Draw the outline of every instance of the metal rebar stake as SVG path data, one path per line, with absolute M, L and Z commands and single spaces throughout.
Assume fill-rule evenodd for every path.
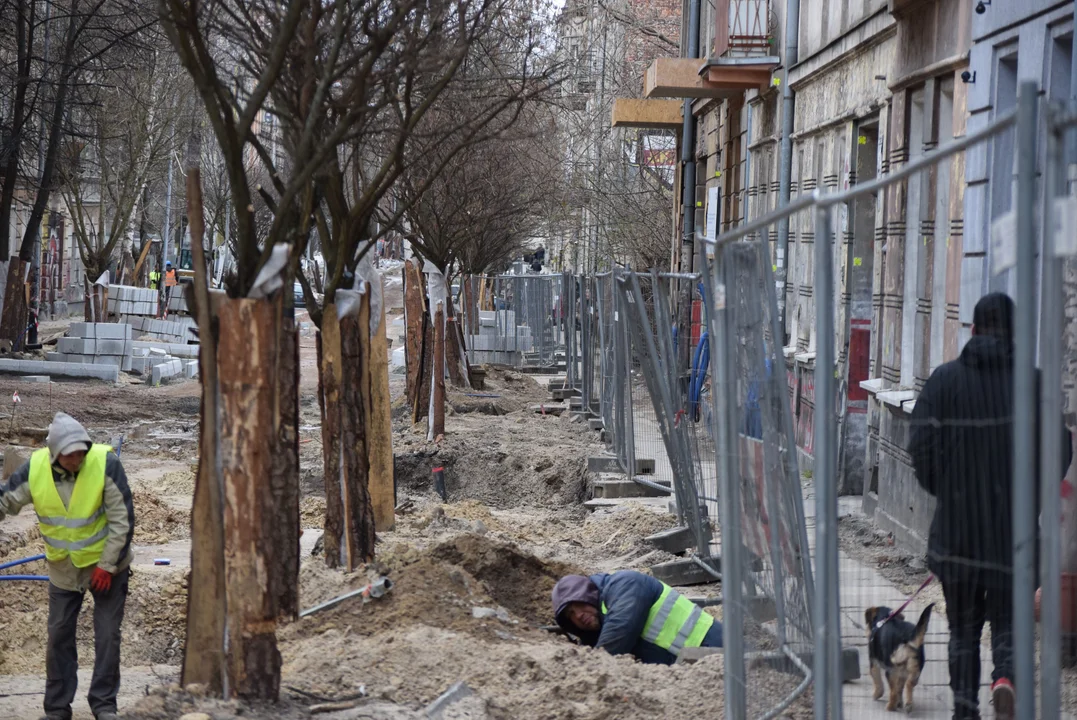
M 815 398 L 815 465 L 814 469 L 816 540 L 816 559 L 815 650 L 815 717 L 842 720 L 841 689 L 839 603 L 837 561 L 837 500 L 836 496 L 834 422 L 835 393 L 834 372 L 834 294 L 831 210 L 827 205 L 816 209 L 816 229 L 814 253 L 816 324 Z
M 1040 479 L 1042 548 L 1041 557 L 1041 627 L 1048 629 L 1061 627 L 1060 579 L 1061 567 L 1061 517 L 1056 503 L 1063 471 L 1061 466 L 1062 364 L 1063 309 L 1062 259 L 1057 256 L 1055 244 L 1054 203 L 1060 183 L 1058 158 L 1061 146 L 1056 128 L 1048 122 L 1046 165 L 1044 175 L 1044 231 L 1041 258 L 1041 405 L 1041 475 Z M 1061 632 L 1041 632 L 1040 643 L 1041 708 L 1043 718 L 1061 717 Z
M 1013 613 L 1015 685 L 1017 689 L 1017 718 L 1036 718 L 1035 667 L 1034 649 L 1035 625 L 1034 615 L 1036 526 L 1035 496 L 1031 493 L 1017 490 L 1017 479 L 1035 477 L 1035 447 L 1036 381 L 1035 358 L 1036 324 L 1036 292 L 1035 281 L 1036 223 L 1034 213 L 1036 196 L 1037 124 L 1038 89 L 1036 82 L 1023 82 L 1019 89 L 1016 137 L 1017 164 L 1016 223 L 1016 298 L 1013 413 L 1014 457 L 1012 504 L 1013 522 Z
M 717 471 L 721 489 L 719 496 L 722 535 L 721 546 L 722 557 L 723 629 L 726 681 L 725 709 L 727 720 L 741 720 L 746 717 L 746 681 L 743 636 L 743 570 L 740 537 L 740 476 L 735 454 L 736 387 L 731 366 L 731 355 L 735 342 L 729 335 L 733 326 L 723 275 L 723 253 L 731 253 L 731 249 L 719 249 L 715 255 L 713 285 L 715 296 L 711 321 L 712 370 L 714 379 L 712 397 L 715 418 Z

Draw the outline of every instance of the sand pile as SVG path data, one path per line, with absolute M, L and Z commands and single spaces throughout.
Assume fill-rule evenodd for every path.
M 135 572 L 130 579 L 125 615 L 122 653 L 124 665 L 177 664 L 182 656 L 182 643 L 185 635 L 186 577 L 183 571 L 176 569 L 166 572 Z M 0 626 L 0 674 L 44 673 L 48 609 L 48 582 L 0 582 L 0 616 L 5 620 Z M 86 593 L 78 624 L 78 650 L 81 658 L 93 658 L 93 601 L 91 593 Z M 48 575 L 43 561 L 25 566 L 25 573 Z M 42 551 L 38 540 L 25 550 L 27 555 Z
M 172 506 L 167 499 L 155 494 L 136 490 L 132 494 L 135 511 L 135 528 L 134 543 L 142 545 L 162 544 L 189 537 L 189 511 Z

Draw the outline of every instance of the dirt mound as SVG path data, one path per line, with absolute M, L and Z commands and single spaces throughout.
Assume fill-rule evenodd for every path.
M 560 506 L 582 502 L 586 492 L 587 473 L 585 460 L 581 458 L 578 450 L 546 443 L 553 439 L 547 437 L 542 444 L 531 442 L 504 442 L 489 436 L 478 446 L 474 437 L 447 436 L 441 446 L 422 446 L 415 450 L 398 452 L 394 458 L 394 470 L 399 488 L 408 492 L 427 494 L 434 492 L 433 467 L 443 467 L 448 502 L 477 501 L 495 508 L 511 508 L 523 505 L 544 506 Z
M 550 594 L 556 581 L 563 575 L 582 572 L 566 564 L 542 561 L 532 555 L 526 554 L 510 544 L 498 542 L 478 535 L 469 534 L 456 537 L 433 548 L 429 553 L 432 557 L 461 567 L 483 583 L 490 596 L 512 612 L 534 623 L 540 624 L 551 622 Z
M 135 528 L 134 543 L 143 545 L 160 544 L 189 537 L 189 512 L 172 506 L 166 499 L 151 493 L 135 491 L 132 495 L 135 511 Z
M 504 624 L 515 627 L 539 626 L 551 622 L 550 593 L 555 582 L 562 575 L 582 571 L 569 565 L 541 561 L 510 544 L 471 534 L 458 536 L 426 550 L 407 544 L 396 544 L 382 549 L 376 562 L 362 571 L 351 575 L 325 569 L 317 559 L 305 563 L 300 577 L 305 607 L 362 586 L 369 579 L 381 574 L 387 574 L 394 584 L 391 592 L 383 598 L 366 603 L 348 602 L 289 627 L 284 633 L 304 637 L 325 632 L 328 628 L 348 626 L 350 632 L 367 635 L 422 623 L 466 633 L 486 634 Z M 489 608 L 495 611 L 500 607 L 510 614 L 501 613 L 501 621 L 475 616 L 474 608 Z
M 301 498 L 300 505 L 300 528 L 320 528 L 324 526 L 326 507 L 326 500 L 322 497 L 313 497 L 310 496 Z
M 643 665 L 626 656 L 613 657 L 602 651 L 577 647 L 539 633 L 508 635 L 504 638 L 464 637 L 450 629 L 432 625 L 418 625 L 360 637 L 339 626 L 283 649 L 285 683 L 308 682 L 313 691 L 328 695 L 341 694 L 362 685 L 375 697 L 415 707 L 428 703 L 459 679 L 465 681 L 486 703 L 485 717 L 503 719 L 526 718 L 536 720 L 640 720 L 654 718 L 693 718 L 713 716 L 724 700 L 724 669 L 721 656 L 711 656 L 696 664 L 668 666 Z M 799 677 L 753 669 L 748 706 L 750 717 L 758 717 L 798 685 Z M 786 711 L 790 717 L 811 717 L 810 691 Z
M 126 606 L 122 653 L 126 665 L 175 664 L 179 662 L 185 630 L 186 590 L 185 573 L 175 570 L 171 572 L 134 573 L 129 582 L 129 593 Z M 44 672 L 48 609 L 48 584 L 44 582 L 0 582 L 0 647 L 0 674 L 36 674 Z M 82 658 L 93 658 L 93 595 L 87 592 L 78 621 L 78 652 Z M 48 573 L 43 561 L 26 566 L 24 572 L 43 575 Z
M 653 550 L 652 546 L 642 539 L 650 535 L 673 527 L 677 524 L 675 516 L 663 511 L 637 505 L 623 505 L 607 510 L 596 512 L 586 517 L 579 532 L 580 540 L 588 547 L 602 549 L 603 553 L 612 556 L 620 556 L 635 550 Z

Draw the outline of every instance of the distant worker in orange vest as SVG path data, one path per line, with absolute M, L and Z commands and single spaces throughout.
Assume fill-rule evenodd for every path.
M 165 269 L 165 290 L 162 316 L 167 318 L 168 314 L 170 301 L 173 289 L 178 283 L 176 271 L 169 260 Z

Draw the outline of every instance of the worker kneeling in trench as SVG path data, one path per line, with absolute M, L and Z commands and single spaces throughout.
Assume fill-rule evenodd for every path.
M 723 647 L 722 625 L 697 605 L 661 581 L 636 571 L 624 570 L 610 574 L 568 575 L 557 582 L 552 593 L 553 606 L 557 623 L 566 632 L 578 637 L 584 644 L 603 649 L 614 655 L 630 653 L 644 663 L 673 664 L 684 648 L 697 647 Z

